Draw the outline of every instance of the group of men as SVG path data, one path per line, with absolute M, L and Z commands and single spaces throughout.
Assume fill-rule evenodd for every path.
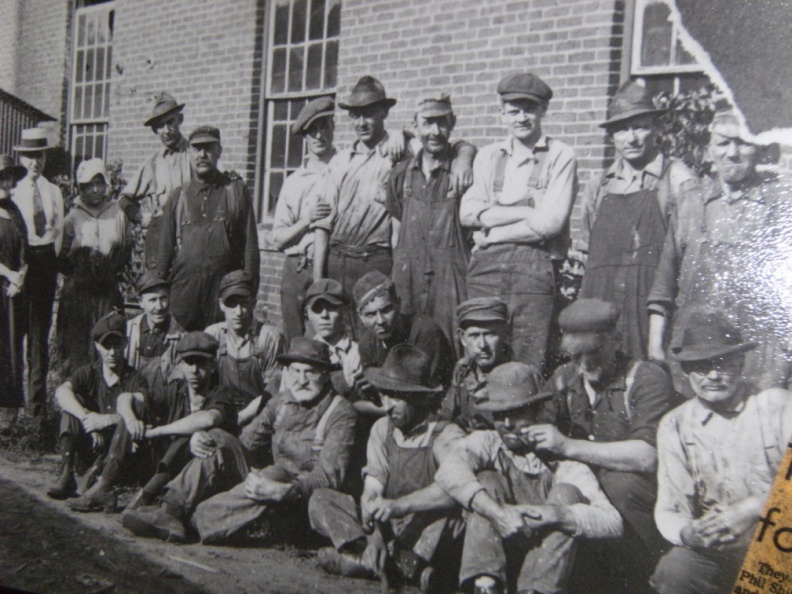
M 682 164 L 661 154 L 656 143 L 661 117 L 644 88 L 630 82 L 617 92 L 603 125 L 617 150 L 616 162 L 583 193 L 583 233 L 572 246 L 587 265 L 580 298 L 559 313 L 555 278 L 572 242 L 568 222 L 577 191 L 575 151 L 541 130 L 554 91 L 536 75 L 521 73 L 505 77 L 497 87 L 507 138 L 481 149 L 450 139 L 456 120 L 448 95 L 420 100 L 411 132 L 387 133 L 384 122 L 395 102 L 376 78 L 362 76 L 340 108 L 348 112 L 357 138 L 348 150 L 336 152 L 333 143 L 335 105 L 328 97 L 306 103 L 291 130 L 305 139 L 306 160 L 285 182 L 276 206 L 271 242 L 285 253 L 282 287 L 283 333 L 253 316 L 258 282 L 258 244 L 251 203 L 243 182 L 219 170 L 220 130 L 202 125 L 185 139 L 180 132 L 183 105 L 163 93 L 147 123 L 164 144 L 123 191 L 119 204 L 131 221 L 146 226 L 146 272 L 138 287 L 143 313 L 130 320 L 112 313 L 92 328 L 97 362 L 79 369 L 57 389 L 63 471 L 49 494 L 79 511 L 116 510 L 116 485 L 132 478 L 145 485 L 125 508 L 122 523 L 134 534 L 182 543 L 195 533 L 203 543 L 270 542 L 309 532 L 326 540 L 317 557 L 321 568 L 341 575 L 403 581 L 429 592 L 458 587 L 468 592 L 724 592 L 732 585 L 792 430 L 789 335 L 773 313 L 773 298 L 785 290 L 755 280 L 782 258 L 791 223 L 782 180 L 758 170 L 759 148 L 742 139 L 735 115 L 718 112 L 711 126 L 712 179 L 701 181 Z M 547 353 L 556 325 L 568 363 L 550 370 Z

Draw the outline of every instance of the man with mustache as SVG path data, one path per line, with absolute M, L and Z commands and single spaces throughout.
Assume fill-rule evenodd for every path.
M 157 274 L 171 282 L 170 306 L 172 315 L 186 331 L 201 331 L 222 318 L 218 300 L 218 286 L 224 275 L 234 270 L 243 270 L 249 274 L 252 286 L 258 288 L 260 259 L 255 215 L 247 187 L 241 179 L 232 179 L 217 168 L 222 152 L 220 130 L 210 126 L 200 126 L 191 133 L 188 142 L 195 178 L 171 193 L 165 208 L 157 266 Z
M 747 352 L 757 347 L 756 342 L 744 342 L 740 332 L 722 313 L 698 310 L 691 313 L 680 344 L 673 349 L 696 397 L 666 415 L 660 423 L 658 435 L 658 493 L 655 516 L 658 529 L 673 547 L 660 561 L 652 578 L 652 585 L 659 594 L 715 594 L 731 590 L 750 544 L 792 432 L 792 393 L 776 388 L 760 391 L 740 379 Z
M 455 367 L 451 386 L 443 400 L 441 413 L 444 418 L 455 422 L 467 430 L 471 430 L 491 418 L 477 408 L 477 404 L 487 400 L 487 377 L 494 368 L 511 360 L 511 353 L 508 324 L 509 316 L 506 304 L 497 298 L 481 297 L 468 300 L 460 304 L 457 309 L 457 332 L 465 354 Z
M 651 288 L 665 237 L 670 212 L 681 192 L 698 185 L 698 178 L 682 162 L 664 156 L 660 151 L 657 142 L 660 125 L 659 118 L 665 111 L 656 108 L 647 89 L 632 81 L 626 83 L 618 90 L 610 104 L 607 120 L 601 124 L 613 142 L 616 154 L 616 160 L 604 173 L 587 184 L 582 199 L 582 233 L 577 246 L 588 258 L 579 297 L 603 299 L 617 304 L 621 310 L 617 331 L 622 335 L 621 351 L 637 359 L 646 359 L 649 331 L 649 319 L 646 309 L 646 298 Z
M 489 375 L 488 400 L 478 406 L 492 415 L 495 429 L 475 431 L 460 441 L 441 465 L 435 476 L 436 483 L 466 510 L 466 531 L 459 579 L 460 587 L 475 594 L 501 594 L 505 592 L 538 593 L 563 592 L 572 570 L 571 565 L 580 539 L 616 538 L 622 534 L 622 519 L 600 488 L 595 476 L 586 465 L 575 461 L 557 461 L 545 453 L 534 451 L 533 443 L 525 434 L 542 417 L 542 403 L 553 396 L 548 392 L 542 392 L 536 381 L 536 370 L 523 363 L 511 362 L 498 367 Z
M 187 184 L 192 177 L 192 167 L 187 141 L 181 133 L 180 127 L 184 120 L 183 111 L 185 104 L 179 104 L 172 95 L 163 91 L 157 95 L 150 116 L 144 123 L 160 140 L 162 147 L 147 159 L 122 191 L 118 204 L 132 224 L 141 224 L 146 230 L 144 250 L 145 266 L 147 270 L 155 270 L 163 221 L 163 215 L 169 196 L 174 190 Z
M 498 297 L 507 304 L 511 317 L 512 346 L 515 359 L 543 370 L 556 293 L 556 266 L 566 258 L 569 238 L 569 219 L 577 190 L 576 159 L 572 149 L 559 140 L 548 138 L 543 132 L 541 125 L 554 91 L 539 77 L 528 72 L 505 76 L 498 84 L 502 119 L 509 132 L 508 139 L 488 145 L 479 152 L 474 163 L 474 182 L 462 198 L 459 215 L 463 226 L 473 229 L 475 245 L 468 270 L 467 285 L 469 297 Z
M 779 303 L 788 302 L 789 281 L 777 272 L 787 269 L 789 251 L 792 247 L 792 203 L 789 199 L 790 183 L 773 172 L 757 170 L 761 148 L 743 138 L 739 120 L 732 111 L 717 111 L 711 124 L 708 154 L 713 163 L 714 174 L 704 180 L 701 189 L 683 193 L 672 216 L 653 286 L 648 298 L 650 321 L 649 354 L 653 359 L 666 360 L 665 349 L 669 333 L 671 349 L 678 346 L 691 311 L 701 307 L 717 309 L 723 312 L 748 340 L 759 343 L 757 348 L 746 354 L 743 377 L 761 388 L 778 387 L 787 388 L 792 377 L 792 351 L 788 340 L 789 332 L 786 317 L 777 315 Z M 691 397 L 690 388 L 674 359 L 670 361 L 676 389 Z
M 467 297 L 465 278 L 469 259 L 469 238 L 460 225 L 458 213 L 458 197 L 454 195 L 451 185 L 451 169 L 454 158 L 450 137 L 456 122 L 449 95 L 441 94 L 439 96 L 422 100 L 414 116 L 414 128 L 422 147 L 415 157 L 408 157 L 396 166 L 391 175 L 385 207 L 394 219 L 400 222 L 398 243 L 394 249 L 392 277 L 401 301 L 401 313 L 426 315 L 434 319 L 442 328 L 451 342 L 455 345 L 455 307 Z

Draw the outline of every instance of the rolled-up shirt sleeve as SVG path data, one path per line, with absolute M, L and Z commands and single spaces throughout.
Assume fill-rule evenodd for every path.
M 493 160 L 493 151 L 500 150 L 499 146 L 491 145 L 482 149 L 475 157 L 473 167 L 473 183 L 463 196 L 460 203 L 459 214 L 461 224 L 465 227 L 482 228 L 479 218 L 480 214 L 492 206 L 491 183 Z
M 479 472 L 489 469 L 495 469 L 497 455 L 501 442 L 497 432 L 491 431 L 477 431 L 456 442 L 454 446 L 440 465 L 435 476 L 435 480 L 444 491 L 466 509 L 470 511 L 473 498 L 480 491 L 485 489 L 476 476 Z
M 377 420 L 372 427 L 367 444 L 367 463 L 363 470 L 363 476 L 369 476 L 376 479 L 383 485 L 387 485 L 389 477 L 389 464 L 385 445 L 387 438 L 389 420 L 386 416 Z
M 623 532 L 623 522 L 620 514 L 608 499 L 602 490 L 597 479 L 589 467 L 582 463 L 571 461 L 561 461 L 554 474 L 555 484 L 565 483 L 577 487 L 589 503 L 570 504 L 567 508 L 575 519 L 576 527 L 576 534 L 591 538 L 613 538 L 621 536 Z

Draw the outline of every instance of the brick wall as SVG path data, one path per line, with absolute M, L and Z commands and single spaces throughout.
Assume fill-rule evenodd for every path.
M 604 119 L 609 98 L 618 86 L 623 32 L 624 4 L 622 0 L 529 0 L 509 2 L 489 0 L 343 0 L 339 70 L 339 96 L 343 98 L 361 74 L 373 74 L 382 80 L 390 96 L 399 100 L 389 116 L 391 130 L 410 124 L 417 101 L 425 95 L 443 91 L 450 92 L 458 119 L 455 136 L 469 140 L 480 147 L 506 135 L 500 123 L 496 84 L 505 73 L 528 70 L 541 76 L 555 92 L 544 123 L 545 132 L 570 144 L 577 153 L 581 185 L 604 166 L 606 155 L 605 136 L 597 124 Z M 354 135 L 344 116 L 340 114 L 337 136 L 341 143 L 350 143 Z M 577 205 L 573 214 L 573 233 L 579 217 Z

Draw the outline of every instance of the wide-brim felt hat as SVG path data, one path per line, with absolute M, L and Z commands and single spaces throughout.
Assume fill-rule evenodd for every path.
M 430 375 L 431 358 L 425 352 L 410 344 L 401 344 L 393 347 L 388 353 L 382 367 L 372 367 L 365 370 L 365 376 L 373 386 L 381 390 L 393 392 L 421 394 L 421 393 L 432 394 L 442 391 L 441 386 L 433 385 Z
M 750 341 L 744 342 L 740 332 L 721 312 L 698 311 L 691 314 L 684 329 L 681 344 L 671 349 L 679 362 L 690 362 L 705 361 L 721 358 L 729 355 L 748 351 L 757 347 L 759 343 Z
M 42 128 L 31 128 L 22 130 L 20 143 L 12 148 L 13 150 L 20 153 L 31 152 L 38 152 L 53 148 L 49 143 L 49 139 L 47 131 Z
M 288 352 L 276 357 L 277 362 L 285 366 L 295 362 L 308 364 L 317 366 L 327 370 L 331 370 L 335 368 L 330 358 L 330 353 L 327 344 L 305 337 L 296 337 L 292 339 Z
M 181 112 L 186 104 L 179 104 L 172 95 L 163 91 L 156 97 L 155 104 L 149 118 L 144 122 L 144 126 L 149 127 L 153 126 L 156 122 L 174 113 Z
M 659 116 L 667 111 L 655 105 L 647 88 L 633 81 L 628 81 L 615 94 L 609 106 L 607 114 L 607 120 L 598 125 L 603 128 L 608 128 L 616 123 L 625 121 L 642 115 L 654 115 Z
M 363 76 L 357 82 L 352 89 L 347 102 L 338 102 L 340 108 L 347 110 L 369 106 L 377 104 L 381 104 L 389 108 L 396 104 L 397 100 L 393 98 L 388 98 L 383 84 L 375 78 L 370 76 Z
M 17 182 L 24 178 L 27 174 L 27 169 L 20 165 L 15 165 L 12 158 L 6 154 L 2 154 L 0 157 L 0 178 L 5 177 L 11 177 L 16 182 Z
M 487 412 L 502 412 L 519 409 L 532 404 L 540 403 L 553 397 L 553 392 L 542 389 L 539 372 L 532 366 L 517 362 L 509 362 L 496 367 L 487 378 L 487 399 L 476 404 L 476 409 Z

